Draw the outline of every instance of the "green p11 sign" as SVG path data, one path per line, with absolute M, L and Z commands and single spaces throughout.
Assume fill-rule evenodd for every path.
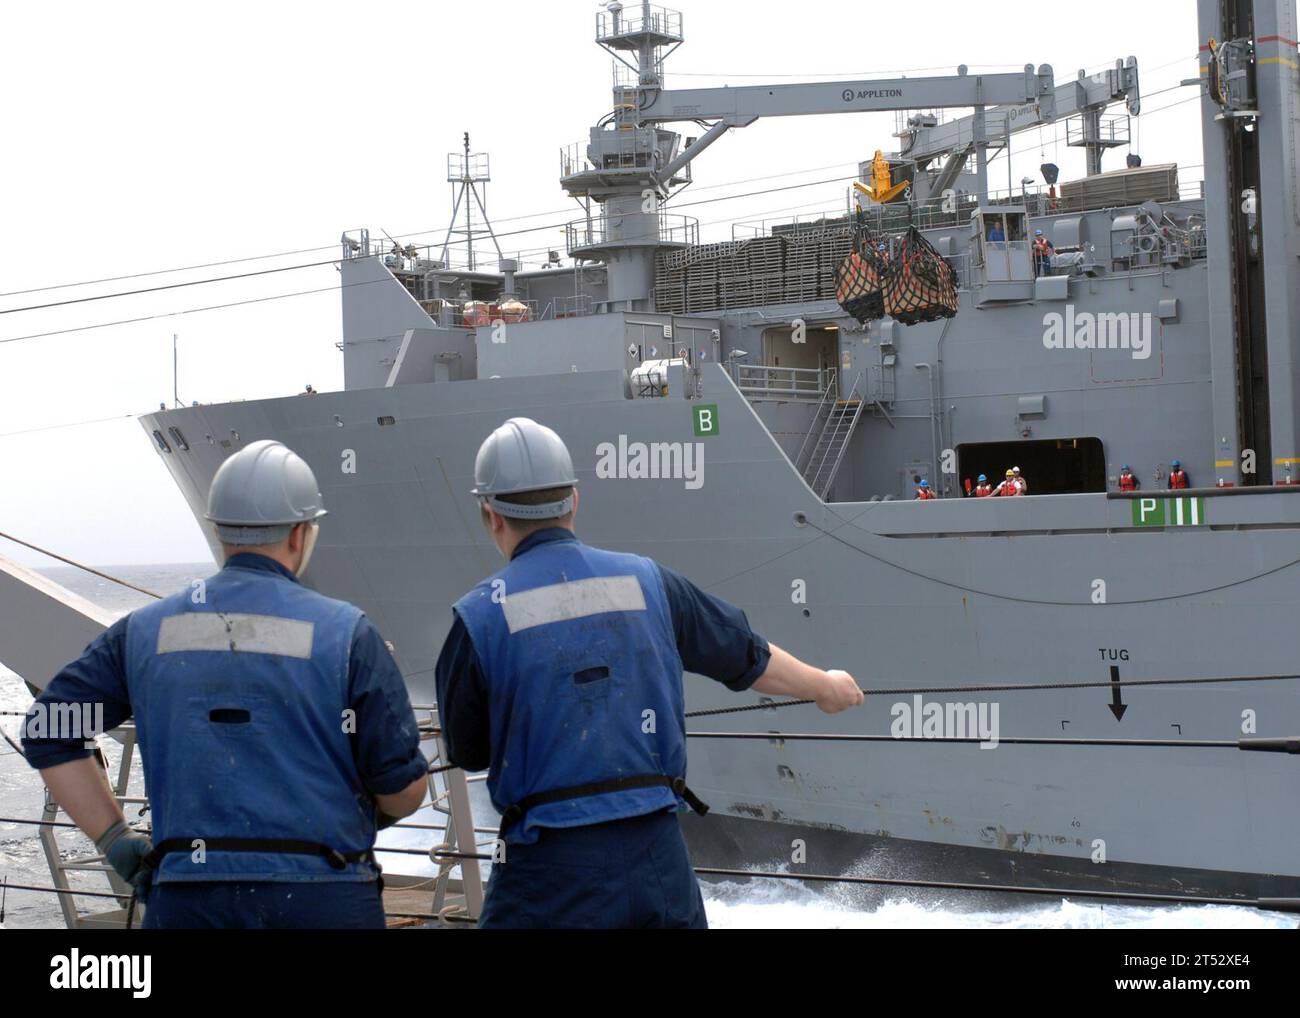
M 693 418 L 693 429 L 695 437 L 710 437 L 718 434 L 719 427 L 718 420 L 718 407 L 715 403 L 705 405 L 699 405 L 692 408 Z
M 1206 525 L 1204 499 L 1200 497 L 1140 497 L 1132 500 L 1132 521 L 1134 526 L 1193 526 Z

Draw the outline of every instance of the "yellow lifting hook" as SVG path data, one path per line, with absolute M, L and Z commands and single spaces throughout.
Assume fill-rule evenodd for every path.
M 872 163 L 872 184 L 868 185 L 855 181 L 853 185 L 856 190 L 866 195 L 874 201 L 882 204 L 891 200 L 904 191 L 910 184 L 906 179 L 894 185 L 889 163 L 885 158 L 881 150 L 876 150 Z

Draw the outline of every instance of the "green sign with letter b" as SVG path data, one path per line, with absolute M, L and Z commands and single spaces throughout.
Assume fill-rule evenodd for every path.
M 692 407 L 693 419 L 693 429 L 696 437 L 709 437 L 717 435 L 719 429 L 718 418 L 718 404 L 708 404 Z

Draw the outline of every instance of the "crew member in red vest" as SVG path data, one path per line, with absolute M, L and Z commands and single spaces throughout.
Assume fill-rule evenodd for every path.
M 1174 459 L 1171 464 L 1171 470 L 1168 483 L 1169 489 L 1185 489 L 1190 486 L 1188 476 L 1182 468 L 1179 460 Z
M 978 477 L 978 481 L 974 489 L 974 493 L 975 497 L 986 497 L 990 496 L 993 490 L 985 474 L 981 473 Z
M 1020 486 L 1015 477 L 1013 470 L 1009 469 L 1005 473 L 1005 478 L 994 490 L 992 494 L 996 496 L 1015 496 L 1021 494 Z
M 937 497 L 930 487 L 927 479 L 922 479 L 919 484 L 916 490 L 916 499 L 923 500 L 934 499 Z
M 1140 488 L 1140 484 L 1137 478 L 1132 472 L 1129 464 L 1124 464 L 1118 479 L 1118 486 L 1121 491 L 1135 491 Z

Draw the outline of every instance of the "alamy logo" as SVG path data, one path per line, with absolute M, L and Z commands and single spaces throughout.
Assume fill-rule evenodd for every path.
M 683 479 L 687 490 L 702 488 L 704 467 L 704 443 L 664 442 L 629 442 L 627 436 L 620 434 L 616 445 L 610 442 L 600 443 L 597 447 L 596 476 L 603 479 Z
M 151 955 L 81 955 L 79 949 L 73 947 L 68 955 L 58 954 L 51 958 L 50 987 L 56 989 L 130 989 L 134 998 L 148 998 L 151 993 Z
M 891 708 L 891 736 L 896 739 L 980 739 L 980 748 L 996 748 L 999 742 L 999 704 L 995 702 L 924 702 L 921 695 L 915 694 L 911 703 L 898 701 Z
M 1066 304 L 1065 313 L 1049 312 L 1043 316 L 1043 343 L 1046 349 L 1129 349 L 1134 360 L 1145 360 L 1151 356 L 1152 316 L 1149 312 L 1111 313 L 1076 312 L 1074 305 Z
M 25 734 L 28 739 L 51 739 L 93 742 L 97 736 L 105 733 L 104 704 L 100 702 L 69 703 L 38 700 L 32 704 L 25 720 Z

